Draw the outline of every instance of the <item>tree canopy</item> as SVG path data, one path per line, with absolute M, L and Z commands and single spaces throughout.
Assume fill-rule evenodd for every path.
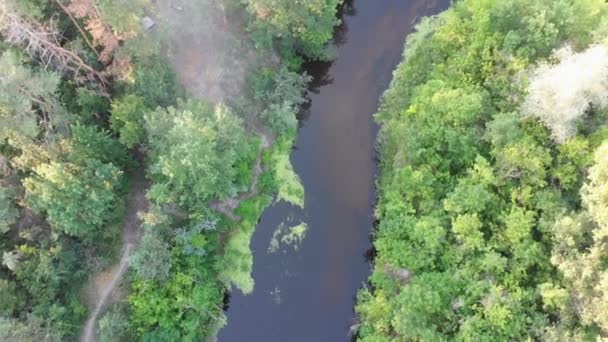
M 381 175 L 376 213 L 379 223 L 373 240 L 376 249 L 375 270 L 370 279 L 374 290 L 361 290 L 357 307 L 361 322 L 357 335 L 361 341 L 448 340 L 482 341 L 491 340 L 593 340 L 608 333 L 601 311 L 606 311 L 604 245 L 603 228 L 606 179 L 602 166 L 606 155 L 605 138 L 605 48 L 602 41 L 608 7 L 602 0 L 534 2 L 521 0 L 493 1 L 464 0 L 454 3 L 445 13 L 423 20 L 406 42 L 404 59 L 395 72 L 391 85 L 383 98 L 376 118 L 380 123 Z M 408 282 L 395 275 L 408 272 Z M 593 167 L 593 151 L 599 147 Z
M 152 199 L 160 203 L 170 202 L 188 206 L 202 205 L 211 198 L 223 198 L 234 194 L 233 184 L 236 176 L 235 166 L 246 146 L 246 136 L 241 120 L 226 107 L 221 105 L 213 107 L 198 100 L 179 101 L 177 106 L 148 113 L 145 117 L 146 130 L 150 141 L 150 174 L 156 181 L 149 194 Z
M 277 38 L 291 50 L 293 49 L 311 58 L 327 58 L 326 45 L 332 38 L 334 28 L 339 22 L 335 15 L 342 0 L 297 0 L 293 1 L 283 0 L 240 0 L 245 4 L 247 9 L 255 17 L 254 26 L 254 39 L 257 38 L 258 44 L 272 44 L 273 40 Z

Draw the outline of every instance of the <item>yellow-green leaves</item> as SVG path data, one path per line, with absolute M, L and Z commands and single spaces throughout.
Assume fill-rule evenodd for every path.
M 273 151 L 272 156 L 272 161 L 276 180 L 278 187 L 278 191 L 277 200 L 283 200 L 296 206 L 303 208 L 305 196 L 304 189 L 299 177 L 293 169 L 290 159 L 290 155 L 292 143 L 292 139 L 283 139 L 276 142 L 277 146 Z

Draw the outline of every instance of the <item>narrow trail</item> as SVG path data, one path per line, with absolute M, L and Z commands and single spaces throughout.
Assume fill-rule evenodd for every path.
M 107 270 L 93 275 L 89 284 L 89 289 L 88 293 L 91 312 L 84 328 L 81 338 L 81 342 L 92 342 L 96 341 L 97 329 L 97 323 L 100 316 L 109 305 L 117 300 L 112 296 L 119 285 L 121 284 L 122 278 L 128 267 L 128 263 L 131 253 L 139 241 L 140 237 L 140 221 L 137 213 L 148 211 L 148 203 L 145 195 L 148 188 L 148 181 L 144 178 L 144 169 L 139 169 L 131 174 L 132 183 L 127 202 L 127 212 L 124 220 L 122 234 L 122 255 L 118 262 Z
M 118 264 L 119 266 L 109 284 L 103 290 L 95 308 L 87 321 L 82 339 L 83 342 L 95 341 L 96 329 L 96 324 L 100 314 L 105 307 L 113 291 L 119 284 L 125 271 L 126 271 L 130 254 L 133 248 L 133 244 L 127 243 Z
M 259 129 L 253 129 L 254 132 L 262 141 L 260 150 L 254 164 L 251 187 L 249 191 L 240 193 L 235 197 L 222 200 L 215 200 L 210 203 L 211 208 L 221 213 L 233 221 L 239 221 L 242 219 L 233 212 L 240 204 L 242 202 L 252 198 L 259 194 L 258 184 L 260 176 L 263 172 L 262 161 L 263 152 L 272 146 L 273 142 L 273 137 L 268 134 L 263 132 Z

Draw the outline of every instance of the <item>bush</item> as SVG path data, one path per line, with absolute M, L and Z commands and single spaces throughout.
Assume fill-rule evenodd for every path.
M 107 310 L 107 311 L 99 321 L 99 342 L 118 342 L 127 340 L 128 335 L 129 323 L 126 308 L 119 304 L 115 304 Z
M 165 60 L 157 56 L 142 59 L 135 65 L 134 74 L 134 81 L 127 90 L 127 93 L 132 93 L 142 97 L 145 101 L 146 106 L 153 108 L 159 106 L 164 107 L 174 104 L 176 99 L 180 96 L 181 90 L 176 76 Z
M 18 212 L 14 205 L 12 196 L 8 188 L 4 187 L 0 187 L 0 235 L 6 233 L 10 230 L 10 226 L 16 222 L 18 216 Z
M 171 257 L 168 243 L 159 231 L 153 227 L 147 227 L 144 232 L 142 239 L 136 251 L 131 257 L 129 261 L 130 267 L 134 269 L 136 274 L 143 279 L 150 281 L 163 281 L 168 278 L 171 265 Z
M 278 38 L 289 44 L 291 48 L 313 59 L 323 59 L 327 57 L 326 44 L 331 40 L 335 26 L 339 24 L 336 13 L 341 0 L 312 0 L 297 2 L 286 0 L 250 0 L 245 2 L 248 10 L 255 18 L 253 29 L 257 45 L 269 45 L 273 38 Z
M 16 284 L 12 281 L 0 278 L 0 316 L 12 316 L 14 311 L 22 304 L 21 299 L 17 295 L 16 288 Z
M 119 133 L 119 141 L 129 148 L 134 146 L 143 142 L 145 138 L 144 118 L 144 114 L 150 110 L 146 105 L 144 100 L 141 96 L 130 94 L 112 102 L 112 108 L 111 125 L 113 130 Z

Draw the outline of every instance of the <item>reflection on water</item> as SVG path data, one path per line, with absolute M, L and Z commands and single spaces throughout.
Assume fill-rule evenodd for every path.
M 436 7 L 434 1 L 414 0 L 361 0 L 345 2 L 343 24 L 336 30 L 335 47 L 338 57 L 334 62 L 310 63 L 306 65 L 307 72 L 314 77 L 308 95 L 309 103 L 303 107 L 299 117 L 301 127 L 291 160 L 306 189 L 305 209 L 301 210 L 284 203 L 277 203 L 265 211 L 254 235 L 251 246 L 254 253 L 253 277 L 255 281 L 254 293 L 245 297 L 237 291 L 232 294 L 227 312 L 228 324 L 219 334 L 219 342 L 262 341 L 266 342 L 305 341 L 348 341 L 349 326 L 354 322 L 353 297 L 369 275 L 369 258 L 374 257 L 369 236 L 373 226 L 374 182 L 376 167 L 374 146 L 377 129 L 371 117 L 376 110 L 379 98 L 390 81 L 392 71 L 400 60 L 405 37 L 419 16 L 429 14 Z M 306 236 L 297 250 L 280 247 L 280 252 L 268 253 L 269 244 L 277 227 L 285 221 L 288 228 L 302 222 L 307 223 Z M 441 8 L 447 7 L 447 0 L 442 0 Z

